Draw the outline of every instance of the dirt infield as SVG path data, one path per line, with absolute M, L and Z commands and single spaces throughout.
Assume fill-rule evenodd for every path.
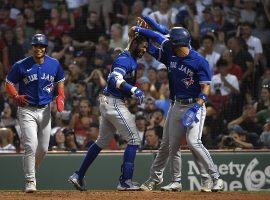
M 140 191 L 136 192 L 128 192 L 106 191 L 89 191 L 85 192 L 73 191 L 41 191 L 34 193 L 30 194 L 26 194 L 22 192 L 11 191 L 9 192 L 4 191 L 0 191 L 0 200 L 173 200 L 177 199 L 184 200 L 270 200 L 270 192 L 228 192 L 212 193 L 190 192 L 161 192 L 157 191 L 153 192 L 144 192 Z

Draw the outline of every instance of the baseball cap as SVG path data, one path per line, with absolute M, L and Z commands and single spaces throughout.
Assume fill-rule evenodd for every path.
M 145 119 L 144 113 L 142 111 L 138 111 L 140 112 L 137 112 L 135 116 L 135 120 L 144 119 Z
M 167 70 L 166 66 L 162 63 L 161 63 L 157 66 L 157 70 Z
M 150 83 L 150 80 L 146 77 L 141 77 L 138 81 L 138 83 L 142 84 L 143 83 Z
M 246 131 L 239 125 L 233 125 L 228 128 L 229 133 L 235 132 L 240 133 L 244 133 L 245 135 Z

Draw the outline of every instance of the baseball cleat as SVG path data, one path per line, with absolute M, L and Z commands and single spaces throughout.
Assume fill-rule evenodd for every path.
M 154 187 L 162 183 L 162 181 L 160 182 L 153 181 L 149 179 L 141 185 L 140 188 L 142 191 L 151 191 L 155 188 Z
M 202 182 L 201 187 L 201 192 L 211 192 L 212 190 L 211 191 L 213 184 L 214 183 L 210 180 L 204 182 Z
M 32 193 L 37 191 L 36 186 L 36 181 L 27 181 L 25 185 L 25 192 L 28 193 Z
M 87 190 L 86 187 L 86 183 L 84 179 L 80 180 L 79 181 L 79 176 L 75 173 L 73 174 L 69 177 L 68 181 L 74 185 L 76 189 L 81 191 L 85 191 Z
M 224 189 L 224 183 L 222 179 L 215 179 L 213 185 L 212 192 L 214 192 L 223 191 Z
M 172 182 L 166 186 L 164 186 L 160 188 L 162 192 L 163 191 L 168 191 L 181 192 L 182 190 L 182 186 L 180 182 Z
M 136 191 L 140 190 L 140 187 L 135 185 L 134 184 L 131 179 L 127 179 L 129 180 L 120 180 L 118 186 L 117 185 L 117 190 L 122 191 Z

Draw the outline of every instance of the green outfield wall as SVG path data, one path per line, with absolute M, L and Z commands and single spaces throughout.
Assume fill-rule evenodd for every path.
M 211 152 L 212 157 L 221 175 L 225 182 L 225 190 L 234 191 L 244 190 L 253 191 L 270 191 L 270 151 L 242 152 L 234 152 Z M 72 174 L 80 165 L 85 153 L 62 154 L 48 153 L 41 166 L 37 171 L 37 187 L 41 190 L 68 190 L 73 188 L 67 181 L 68 176 Z M 102 152 L 93 164 L 89 169 L 86 175 L 87 188 L 90 190 L 112 190 L 116 189 L 120 172 L 120 167 L 122 160 L 122 152 L 118 152 L 110 153 Z M 0 154 L 0 190 L 22 190 L 24 186 L 24 178 L 22 166 L 22 154 Z M 199 168 L 195 165 L 192 155 L 188 151 L 182 152 L 182 182 L 184 190 L 197 190 L 200 186 Z M 136 159 L 134 177 L 134 181 L 141 183 L 147 179 L 149 174 L 149 169 L 156 153 L 151 152 L 149 153 L 138 153 Z M 164 174 L 164 185 L 170 181 L 169 171 L 168 173 L 169 165 Z

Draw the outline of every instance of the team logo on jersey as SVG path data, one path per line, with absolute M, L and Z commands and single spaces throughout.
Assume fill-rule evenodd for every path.
M 51 93 L 54 89 L 54 84 L 52 83 L 48 85 L 43 88 L 43 91 L 44 89 L 47 93 Z
M 195 81 L 191 78 L 184 78 L 186 79 L 182 79 L 182 82 L 185 84 L 186 88 L 187 88 L 193 84 L 194 82 Z

